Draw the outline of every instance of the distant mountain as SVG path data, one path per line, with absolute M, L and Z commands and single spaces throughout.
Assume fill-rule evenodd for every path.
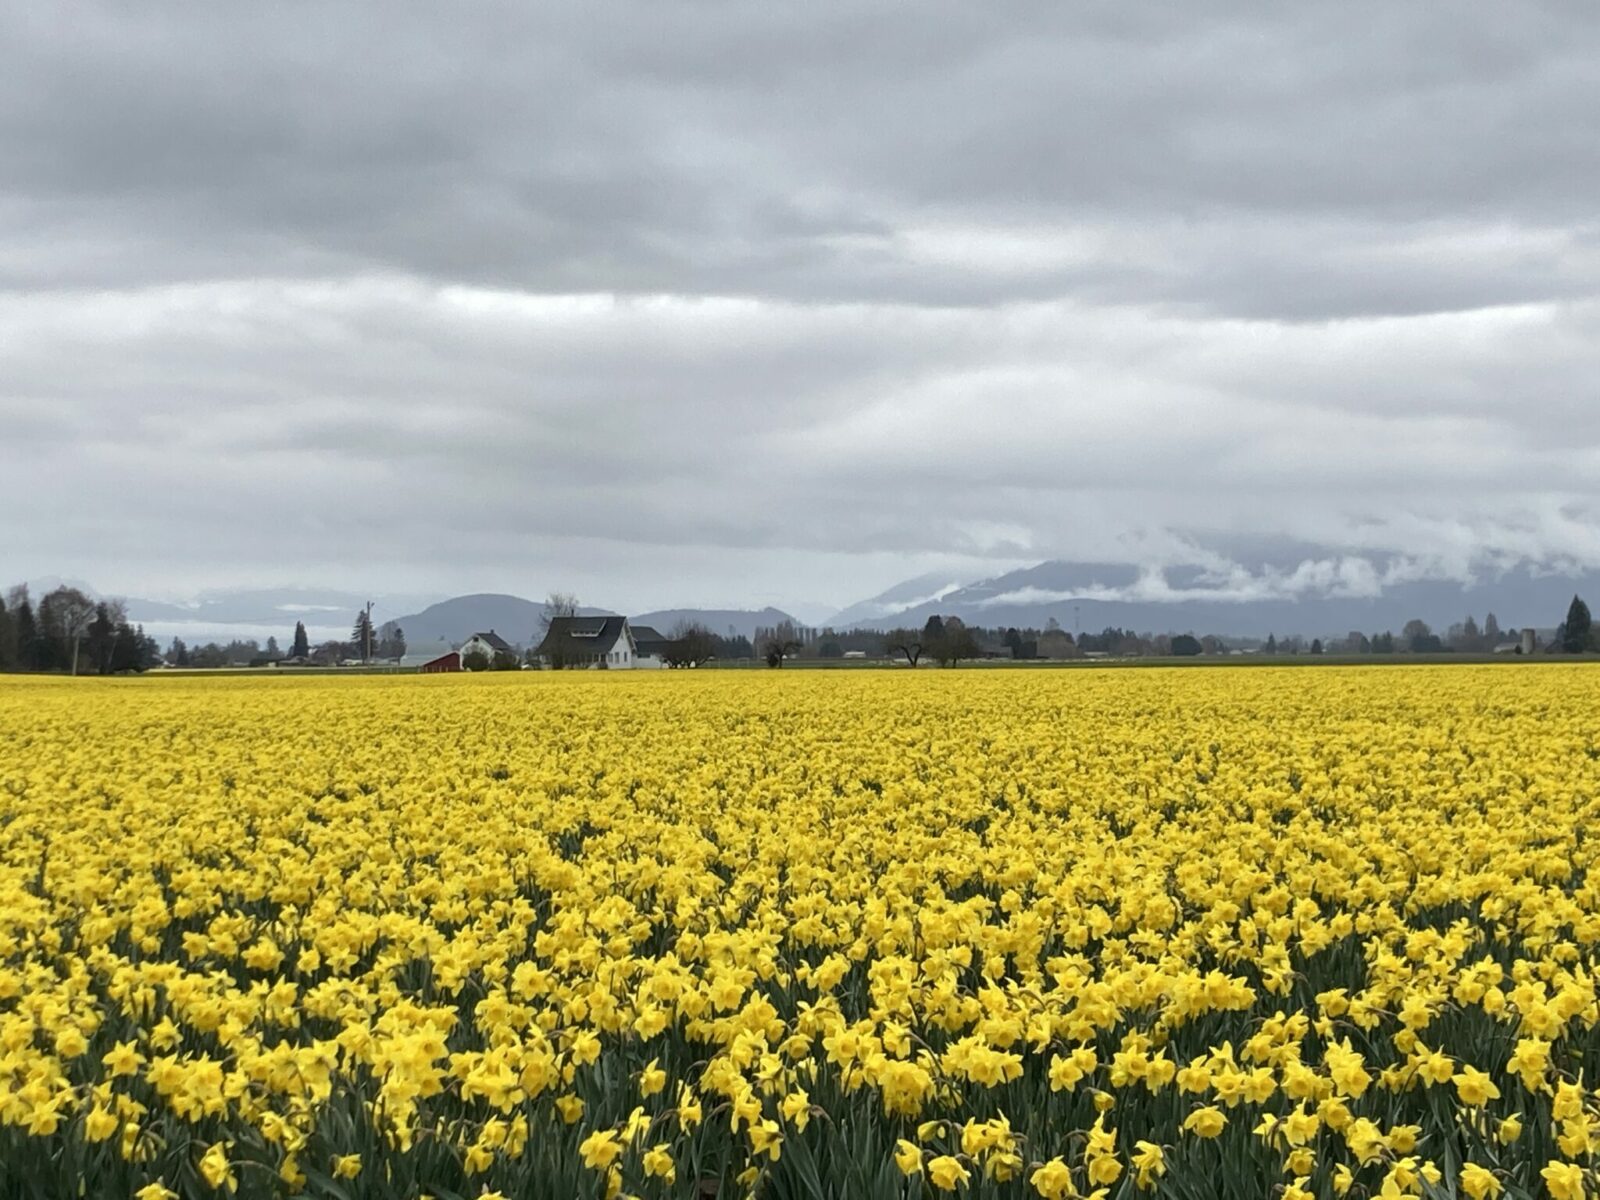
M 1480 621 L 1491 611 L 1505 630 L 1526 625 L 1549 629 L 1561 621 L 1574 592 L 1600 601 L 1600 573 L 1558 572 L 1527 563 L 1502 572 L 1485 572 L 1469 582 L 1429 575 L 1425 568 L 1397 557 L 1332 555 L 1287 567 L 1274 565 L 1220 572 L 1195 566 L 1154 570 L 1123 564 L 1050 561 L 897 606 L 889 597 L 897 593 L 911 598 L 929 585 L 929 577 L 913 580 L 839 614 L 835 626 L 861 628 L 920 625 L 935 613 L 986 626 L 1042 627 L 1052 617 L 1064 628 L 1096 632 L 1111 625 L 1151 633 L 1188 632 L 1247 637 L 1264 635 L 1341 636 L 1351 631 L 1398 631 L 1412 618 L 1421 618 L 1441 633 L 1470 614 Z
M 403 629 L 409 648 L 415 651 L 438 648 L 442 652 L 459 644 L 476 632 L 494 631 L 512 645 L 527 646 L 538 639 L 545 604 L 507 594 L 462 595 L 436 603 L 420 611 L 392 619 Z M 611 615 L 610 610 L 580 606 L 581 615 Z
M 756 629 L 764 627 L 769 628 L 785 621 L 801 624 L 790 614 L 770 606 L 759 610 L 744 610 L 674 609 L 653 611 L 629 618 L 630 623 L 649 626 L 668 636 L 678 624 L 685 622 L 698 622 L 718 636 L 728 636 L 731 630 L 735 635 L 753 638 Z
M 378 624 L 434 600 L 435 596 L 412 594 L 367 595 L 327 589 L 299 588 L 208 590 L 185 602 L 161 601 L 131 596 L 124 601 L 130 621 L 144 625 L 149 634 L 163 640 L 177 635 L 189 643 L 275 637 L 287 645 L 297 622 L 304 622 L 313 641 L 347 637 L 359 610 L 371 599 L 374 619 Z
M 376 626 L 400 625 L 414 654 L 436 652 L 455 647 L 476 632 L 493 630 L 514 645 L 527 646 L 539 636 L 545 604 L 510 594 L 482 593 L 447 598 L 413 595 L 366 596 L 327 588 L 208 590 L 185 602 L 132 597 L 125 600 L 129 618 L 164 643 L 175 636 L 191 644 L 276 637 L 281 647 L 289 644 L 297 620 L 305 623 L 312 642 L 347 638 L 357 614 L 370 597 Z M 796 619 L 785 611 L 768 607 L 761 609 L 668 609 L 643 614 L 633 620 L 667 634 L 682 621 L 698 621 L 721 636 L 730 630 L 750 638 L 756 629 Z M 87 583 L 52 578 L 29 581 L 36 599 L 64 582 L 98 598 L 99 593 Z M 582 615 L 612 615 L 613 610 L 581 606 Z
M 933 602 L 958 591 L 970 581 L 952 578 L 949 574 L 931 573 L 903 582 L 869 599 L 855 603 L 827 618 L 822 625 L 836 629 L 843 629 L 865 624 L 870 625 L 886 617 Z
M 263 624 L 288 621 L 291 631 L 296 620 L 333 622 L 348 625 L 370 599 L 374 604 L 374 620 L 385 620 L 429 602 L 437 597 L 406 594 L 378 596 L 326 589 L 304 588 L 280 588 L 206 591 L 191 601 L 178 603 L 129 597 L 126 601 L 131 619 L 185 619 L 230 624 Z

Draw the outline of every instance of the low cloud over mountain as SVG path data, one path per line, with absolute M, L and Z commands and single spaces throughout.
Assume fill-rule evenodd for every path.
M 1487 562 L 1462 576 L 1447 563 L 1395 556 L 1338 554 L 1286 562 L 1259 562 L 1254 568 L 1223 560 L 1167 566 L 1050 561 L 962 586 L 947 586 L 921 597 L 932 581 L 925 576 L 843 610 L 831 623 L 844 628 L 922 623 L 930 614 L 957 615 L 972 625 L 1041 627 L 1052 617 L 1066 628 L 1096 631 L 1111 625 L 1156 633 L 1185 631 L 1259 637 L 1270 633 L 1314 636 L 1399 629 L 1415 617 L 1441 629 L 1468 616 L 1494 612 L 1502 627 L 1556 625 L 1575 590 L 1600 597 L 1600 574 L 1578 570 L 1571 564 L 1502 566 Z

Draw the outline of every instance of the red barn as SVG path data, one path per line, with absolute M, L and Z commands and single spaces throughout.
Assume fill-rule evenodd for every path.
M 420 671 L 424 673 L 460 672 L 462 669 L 460 653 L 456 651 L 452 651 L 422 665 Z

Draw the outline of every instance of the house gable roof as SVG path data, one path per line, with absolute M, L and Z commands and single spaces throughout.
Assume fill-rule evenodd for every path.
M 492 630 L 485 632 L 475 632 L 469 640 L 480 640 L 494 650 L 509 653 L 515 653 L 514 648 Z
M 625 616 L 601 617 L 558 617 L 551 620 L 547 631 L 535 653 L 548 659 L 573 659 L 587 655 L 609 653 L 629 630 Z

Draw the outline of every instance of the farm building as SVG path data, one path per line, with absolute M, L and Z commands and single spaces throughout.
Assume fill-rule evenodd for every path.
M 647 665 L 639 662 L 639 651 L 626 618 L 618 616 L 555 617 L 535 653 L 546 668 L 633 669 Z
M 633 665 L 636 669 L 664 669 L 668 664 L 668 660 L 671 655 L 672 639 L 666 637 L 652 627 L 643 625 L 635 626 L 630 624 L 628 628 L 634 640 L 635 654 Z
M 419 669 L 420 673 L 433 673 L 460 672 L 462 669 L 460 652 L 451 651 L 420 665 Z

